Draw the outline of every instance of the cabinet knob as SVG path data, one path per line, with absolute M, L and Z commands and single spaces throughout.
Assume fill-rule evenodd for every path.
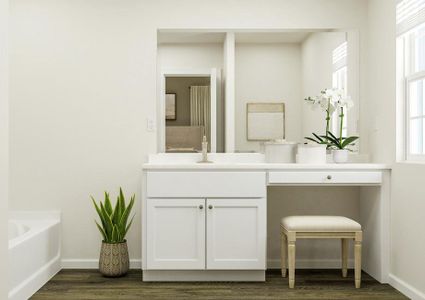
M 203 205 L 199 205 L 199 209 L 203 210 L 202 209 L 205 207 Z
M 211 205 L 208 206 L 209 209 L 213 209 L 213 206 Z
M 329 174 L 327 177 L 328 180 L 331 180 L 332 178 L 331 174 L 330 176 Z

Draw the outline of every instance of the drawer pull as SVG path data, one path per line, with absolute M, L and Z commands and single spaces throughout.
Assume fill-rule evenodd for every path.
M 330 176 L 329 174 L 327 177 L 328 180 L 331 180 L 332 178 L 331 174 Z
M 213 206 L 211 205 L 208 206 L 209 209 L 213 209 Z
M 199 209 L 203 210 L 202 209 L 205 207 L 203 205 L 199 205 Z

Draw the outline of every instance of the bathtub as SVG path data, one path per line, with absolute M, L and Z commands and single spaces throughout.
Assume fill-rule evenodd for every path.
M 27 299 L 39 289 L 61 269 L 60 256 L 60 212 L 9 212 L 9 249 L 8 266 L 9 288 L 8 299 L 19 300 Z

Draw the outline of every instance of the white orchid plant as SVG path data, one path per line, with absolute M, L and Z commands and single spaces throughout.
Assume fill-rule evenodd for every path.
M 305 98 L 305 101 L 311 106 L 313 110 L 317 110 L 319 108 L 326 113 L 326 130 L 324 136 L 320 136 L 314 133 L 313 134 L 314 138 L 310 137 L 304 137 L 308 140 L 321 144 L 326 144 L 328 148 L 345 149 L 352 144 L 359 137 L 343 137 L 342 132 L 344 116 L 344 112 L 355 106 L 350 96 L 346 96 L 343 90 L 339 89 L 329 88 L 322 91 L 319 96 Z M 340 137 L 336 138 L 330 130 L 330 123 L 332 114 L 337 110 L 339 111 L 340 131 Z

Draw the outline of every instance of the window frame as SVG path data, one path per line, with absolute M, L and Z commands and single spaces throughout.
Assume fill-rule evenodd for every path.
M 425 162 L 425 153 L 421 154 L 412 154 L 410 150 L 411 141 L 411 137 L 410 126 L 411 120 L 418 119 L 422 119 L 425 123 L 425 114 L 420 115 L 412 117 L 410 114 L 410 105 L 411 101 L 409 88 L 411 83 L 421 80 L 425 80 L 425 71 L 421 71 L 404 77 L 404 92 L 403 94 L 405 102 L 404 107 L 405 131 L 404 134 L 405 138 L 404 139 L 405 159 L 408 161 L 421 161 Z M 423 138 L 422 143 L 425 143 L 425 138 Z M 425 106 L 425 100 L 424 103 Z
M 425 80 L 425 70 L 420 71 L 416 71 L 414 66 L 415 62 L 415 48 L 413 31 L 421 27 L 425 26 L 425 22 L 416 26 L 399 37 L 402 41 L 402 76 L 403 90 L 402 95 L 403 99 L 403 120 L 404 118 L 403 127 L 404 127 L 403 134 L 403 159 L 408 162 L 425 162 L 425 153 L 421 154 L 411 154 L 411 132 L 410 128 L 411 120 L 416 119 L 423 119 L 425 123 L 425 114 L 411 117 L 410 112 L 410 105 L 411 101 L 410 96 L 410 84 L 420 80 Z M 425 143 L 425 138 L 423 137 L 422 143 Z M 425 104 L 425 98 L 424 100 L 424 106 Z
M 340 128 L 339 129 L 340 123 L 339 118 L 340 112 L 339 110 L 335 110 L 332 117 L 332 131 L 339 136 L 341 133 L 343 137 L 347 137 L 348 135 L 348 109 L 344 108 L 344 117 L 343 124 L 342 133 L 339 132 Z M 339 73 L 344 70 L 345 74 L 345 86 L 342 90 L 344 91 L 344 96 L 347 96 L 348 82 L 348 68 L 347 63 L 346 63 L 333 70 L 332 74 L 333 88 L 340 88 L 334 81 L 335 77 L 339 78 L 338 77 Z
M 349 95 L 348 94 L 348 41 L 346 40 L 333 49 L 332 54 L 332 87 L 343 90 L 345 96 Z M 344 121 L 342 132 L 340 132 L 340 128 L 339 119 L 340 111 L 336 109 L 333 113 L 331 117 L 331 122 L 332 132 L 338 136 L 342 135 L 343 136 L 348 137 L 348 109 L 344 109 Z M 338 87 L 340 73 L 344 70 L 345 71 L 344 86 L 342 89 L 339 85 Z M 342 53 L 337 51 L 343 49 Z

